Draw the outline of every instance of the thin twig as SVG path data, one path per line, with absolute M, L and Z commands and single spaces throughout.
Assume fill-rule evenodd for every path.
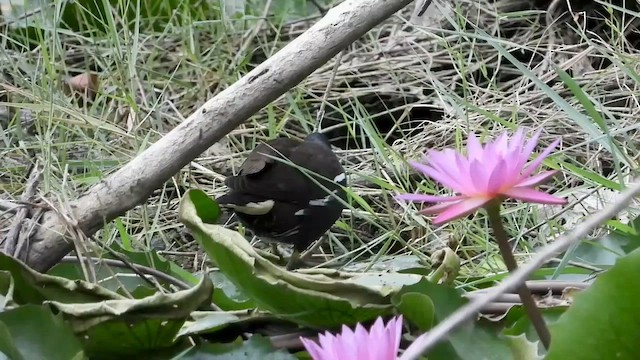
M 44 202 L 52 209 L 65 225 L 66 229 L 69 233 L 73 243 L 76 257 L 77 257 L 83 273 L 85 280 L 96 284 L 97 280 L 95 269 L 92 262 L 88 260 L 83 261 L 84 256 L 90 253 L 86 243 L 87 241 L 87 237 L 82 229 L 78 225 L 78 223 L 70 212 L 65 212 L 56 207 L 51 201 L 43 197 L 42 200 Z M 58 202 L 62 205 L 62 200 Z M 66 209 L 70 208 L 68 205 Z
M 101 249 L 106 250 L 109 254 L 117 259 L 122 265 L 121 267 L 129 268 L 131 270 L 146 282 L 153 287 L 160 291 L 165 291 L 160 284 L 154 282 L 147 278 L 143 272 L 138 269 L 138 267 L 130 261 L 124 256 L 112 249 L 94 236 L 93 235 L 89 237 L 95 244 L 99 244 Z
M 157 288 L 159 285 L 158 283 L 150 280 L 146 275 L 150 275 L 156 280 L 162 280 L 174 286 L 180 290 L 186 290 L 191 288 L 190 285 L 170 275 L 153 268 L 146 266 L 132 263 L 120 254 L 108 248 L 104 248 L 110 250 L 110 254 L 118 258 L 116 259 L 107 259 L 96 257 L 84 257 L 82 261 L 90 261 L 96 264 L 103 264 L 109 266 L 128 269 L 132 270 L 134 273 L 148 283 Z M 74 256 L 65 256 L 61 261 L 61 263 L 72 263 L 76 264 L 81 263 L 79 258 Z M 223 311 L 216 304 L 210 303 L 205 306 L 205 309 L 211 311 Z M 161 287 L 159 290 L 163 290 Z
M 419 12 L 418 12 L 417 16 L 422 16 L 426 11 L 432 2 L 432 0 L 422 0 L 424 1 L 421 7 Z
M 310 248 L 309 248 L 303 253 L 301 255 L 299 259 L 297 260 L 302 263 L 303 263 L 317 250 L 321 247 L 324 242 L 326 237 L 328 237 L 327 233 L 318 239 Z
M 334 66 L 329 79 L 322 99 L 320 105 L 320 107 L 316 116 L 316 120 L 315 127 L 314 131 L 318 132 L 322 132 L 322 121 L 325 115 L 325 108 L 330 90 L 333 86 L 337 72 L 341 63 L 342 58 L 347 51 L 347 49 L 343 49 L 336 57 Z
M 18 245 L 19 237 L 24 221 L 27 217 L 30 209 L 26 207 L 19 207 L 17 210 L 13 220 L 11 228 L 4 240 L 3 251 L 7 254 L 19 258 L 21 247 Z M 25 190 L 21 196 L 21 200 L 28 202 L 32 201 L 38 188 L 40 177 L 42 172 L 37 159 L 30 169 L 30 173 L 26 183 Z
M 114 267 L 129 269 L 133 271 L 142 278 L 148 280 L 146 275 L 150 275 L 158 279 L 166 282 L 176 287 L 181 290 L 185 290 L 192 287 L 182 281 L 160 271 L 156 269 L 142 265 L 130 263 L 127 259 L 126 263 L 120 259 L 108 259 L 96 257 L 87 257 L 96 264 L 102 264 Z M 78 264 L 78 258 L 74 256 L 65 256 L 61 261 L 61 263 L 69 263 Z M 151 286 L 155 284 L 150 281 Z
M 24 205 L 21 205 L 13 201 L 6 200 L 2 199 L 0 199 L 0 210 L 4 212 L 9 212 L 13 213 L 17 212 L 20 208 L 24 207 Z
M 556 28 L 552 25 L 554 25 L 554 15 L 561 0 L 552 0 L 552 1 L 547 8 L 545 19 L 548 33 L 548 39 L 546 55 L 541 63 L 541 72 L 546 73 L 551 67 L 553 63 L 552 57 L 554 53 L 554 48 L 556 36 L 555 37 Z
M 33 210 L 29 221 L 25 221 L 20 231 L 15 252 L 15 257 L 23 261 L 24 261 L 26 257 L 27 251 L 23 251 L 23 249 L 28 249 L 29 245 L 28 244 L 30 240 L 33 233 L 34 233 L 45 210 L 41 207 L 37 207 Z M 26 227 L 24 226 L 27 222 L 30 226 Z
M 502 282 L 484 296 L 476 298 L 455 312 L 428 332 L 418 337 L 402 355 L 400 360 L 415 360 L 438 343 L 459 326 L 476 316 L 479 310 L 526 280 L 541 266 L 560 252 L 565 250 L 571 245 L 579 241 L 596 227 L 607 221 L 617 213 L 627 207 L 640 192 L 640 182 L 636 182 L 621 194 L 619 200 L 590 216 L 573 230 L 558 237 L 556 241 L 543 247 L 529 262 L 512 273 Z
M 532 292 L 546 292 L 550 291 L 554 293 L 561 293 L 565 289 L 570 287 L 583 289 L 588 287 L 590 283 L 580 282 L 559 281 L 549 280 L 533 280 L 529 281 L 525 281 L 528 287 Z M 492 291 L 493 287 L 488 288 L 476 290 L 468 292 L 467 294 L 477 294 L 486 293 Z

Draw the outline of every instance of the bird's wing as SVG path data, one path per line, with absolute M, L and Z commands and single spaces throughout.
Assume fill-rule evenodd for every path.
M 298 203 L 307 203 L 310 201 L 323 199 L 332 192 L 341 188 L 333 181 L 337 178 L 344 178 L 344 170 L 337 157 L 330 149 L 322 144 L 312 143 L 307 143 L 303 146 L 299 146 L 295 151 L 290 154 L 289 161 L 307 170 L 303 172 L 288 164 L 279 164 L 283 167 L 287 167 L 290 172 L 287 181 L 287 185 L 291 191 L 292 200 Z
M 227 178 L 225 182 L 229 188 L 237 192 L 253 195 L 262 199 L 269 199 L 286 202 L 299 203 L 306 202 L 327 195 L 325 191 L 289 162 L 305 168 L 311 173 L 319 174 L 331 180 L 338 175 L 345 173 L 334 153 L 330 150 L 318 144 L 307 144 L 299 147 L 299 141 L 296 145 L 277 149 L 279 144 L 271 144 L 273 148 L 268 147 L 254 150 L 243 164 L 239 175 Z M 330 190 L 336 188 L 335 184 L 316 177 L 314 178 Z M 281 158 L 285 156 L 283 161 L 275 160 L 263 154 L 267 154 Z M 280 154 L 272 149 L 280 150 Z
M 286 138 L 277 138 L 266 143 L 262 142 L 249 154 L 241 166 L 238 175 L 247 176 L 257 175 L 266 170 L 277 161 L 272 158 L 274 157 L 282 157 L 282 155 L 287 156 L 291 150 L 301 143 L 297 140 Z
M 227 177 L 224 182 L 229 188 L 235 192 L 251 195 L 264 199 L 285 199 L 289 191 L 287 189 L 287 179 L 293 176 L 290 167 L 284 167 L 282 161 L 286 160 L 301 142 L 300 141 L 287 138 L 279 138 L 259 145 L 249 154 L 241 166 L 238 175 Z M 278 158 L 284 160 L 277 160 L 273 158 Z

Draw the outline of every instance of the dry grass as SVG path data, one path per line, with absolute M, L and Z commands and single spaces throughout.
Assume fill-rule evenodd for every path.
M 534 1 L 537 7 L 519 0 L 485 1 L 459 1 L 433 4 L 439 11 L 427 19 L 412 19 L 408 9 L 379 26 L 348 48 L 338 69 L 326 103 L 327 116 L 323 122 L 348 170 L 354 201 L 332 233 L 331 242 L 322 248 L 330 265 L 347 264 L 351 269 L 373 266 L 385 257 L 409 253 L 426 260 L 435 249 L 452 245 L 463 260 L 462 281 L 475 286 L 485 274 L 504 271 L 496 247 L 490 240 L 484 214 L 438 228 L 391 200 L 395 191 L 438 190 L 437 185 L 414 175 L 404 160 L 418 156 L 427 148 L 461 147 L 470 130 L 487 137 L 520 126 L 543 130 L 541 146 L 562 135 L 562 150 L 545 164 L 564 170 L 549 187 L 572 201 L 567 210 L 512 203 L 504 213 L 523 259 L 532 248 L 547 242 L 589 210 L 581 210 L 584 192 L 606 190 L 627 181 L 636 168 L 638 131 L 638 9 L 615 9 L 610 15 L 598 4 L 569 13 L 565 2 Z M 193 23 L 160 31 L 116 31 L 100 39 L 59 32 L 48 34 L 34 50 L 15 46 L 0 55 L 4 77 L 0 91 L 10 89 L 8 109 L 19 115 L 2 121 L 0 188 L 3 199 L 20 197 L 26 178 L 25 168 L 38 157 L 47 165 L 41 194 L 61 201 L 72 198 L 143 150 L 186 117 L 193 109 L 299 34 L 312 22 L 270 19 L 266 23 L 256 20 Z M 186 188 L 199 187 L 214 195 L 224 191 L 222 183 L 258 141 L 280 135 L 301 137 L 311 129 L 334 66 L 331 61 L 191 163 L 141 206 L 133 209 L 98 234 L 105 241 L 124 241 L 139 249 L 164 249 L 186 267 L 197 269 L 203 264 L 194 245 L 175 216 L 179 198 Z M 101 67 L 101 90 L 96 99 L 81 105 L 61 90 L 58 79 L 67 74 L 85 71 L 89 63 Z M 579 94 L 554 69 L 554 64 L 568 72 L 606 123 L 605 131 L 594 121 Z M 10 224 L 5 213 L 0 221 L 5 230 Z M 593 129 L 612 135 L 594 138 Z M 612 141 L 618 152 L 607 150 Z M 24 122 L 35 117 L 31 126 Z

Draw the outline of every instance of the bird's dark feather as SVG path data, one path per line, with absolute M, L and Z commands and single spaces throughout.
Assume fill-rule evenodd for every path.
M 324 135 L 317 133 L 312 133 L 303 141 L 281 138 L 259 144 L 247 157 L 237 175 L 228 177 L 225 181 L 230 191 L 216 200 L 222 207 L 233 208 L 240 221 L 262 239 L 292 244 L 296 250 L 302 251 L 327 231 L 340 216 L 344 206 L 342 201 L 346 200 L 346 193 L 340 185 L 347 186 L 343 168 Z M 267 213 L 259 215 L 251 215 L 243 212 L 237 206 L 249 203 L 259 203 L 273 199 L 273 205 Z M 307 170 L 307 175 L 288 163 L 290 162 Z M 337 185 L 333 180 L 337 178 L 342 181 Z M 308 177 L 313 176 L 317 183 Z M 279 161 L 271 157 L 283 160 Z
M 225 184 L 234 192 L 258 196 L 267 199 L 301 204 L 326 195 L 326 191 L 320 187 L 308 177 L 311 176 L 326 188 L 333 190 L 338 187 L 331 181 L 344 171 L 335 154 L 323 144 L 315 142 L 302 142 L 285 138 L 265 144 L 260 144 L 247 158 L 241 167 L 238 175 L 229 177 L 225 180 Z M 288 162 L 308 170 L 306 175 Z M 328 181 L 314 174 L 323 175 Z M 276 157 L 282 161 L 274 159 L 268 156 Z
M 292 244 L 296 250 L 303 251 L 314 241 L 324 234 L 335 222 L 339 217 L 342 210 L 342 206 L 331 208 L 309 207 L 293 204 L 280 202 L 276 202 L 272 211 L 265 215 L 258 216 L 254 216 L 236 212 L 236 214 L 244 224 L 254 232 L 254 234 L 264 240 Z M 304 214 L 298 215 L 294 215 L 304 209 Z M 292 233 L 290 229 L 297 229 Z
M 247 157 L 243 163 L 237 176 L 245 176 L 258 175 L 262 172 L 267 170 L 275 161 L 272 157 L 279 156 L 279 152 L 288 158 L 290 151 L 302 142 L 298 140 L 287 138 L 278 138 L 270 141 L 268 144 L 263 142 L 258 145 Z

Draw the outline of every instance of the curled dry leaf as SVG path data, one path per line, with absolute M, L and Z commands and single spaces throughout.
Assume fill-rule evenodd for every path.
M 79 93 L 86 96 L 86 98 L 90 99 L 94 99 L 99 87 L 99 79 L 97 73 L 85 72 L 87 73 L 82 73 L 67 79 L 65 82 L 65 90 L 69 93 Z

